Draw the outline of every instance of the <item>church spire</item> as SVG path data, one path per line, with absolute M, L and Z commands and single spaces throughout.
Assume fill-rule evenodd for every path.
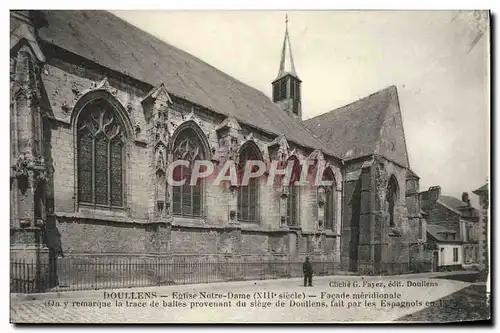
M 288 31 L 288 16 L 286 13 L 285 20 L 285 34 L 283 42 L 282 52 L 279 71 L 278 76 L 276 79 L 277 80 L 283 77 L 288 74 L 298 78 L 295 68 L 293 58 L 291 47 L 290 39 Z
M 273 101 L 284 111 L 301 120 L 302 119 L 301 104 L 301 81 L 296 73 L 291 49 L 291 45 L 288 30 L 288 15 L 286 15 L 285 20 L 286 27 L 285 28 L 285 35 L 283 43 L 282 54 L 278 76 L 272 83 L 272 91 Z

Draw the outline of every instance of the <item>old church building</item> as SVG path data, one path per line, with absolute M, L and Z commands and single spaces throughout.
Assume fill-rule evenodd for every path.
M 51 257 L 100 258 L 112 259 L 122 257 L 183 259 L 216 258 L 301 261 L 305 256 L 333 263 L 343 271 L 363 271 L 378 263 L 409 263 L 422 249 L 426 232 L 419 205 L 419 177 L 411 170 L 396 87 L 391 86 L 353 103 L 311 119 L 303 120 L 301 80 L 295 69 L 287 28 L 283 43 L 276 41 L 276 48 L 282 47 L 282 59 L 276 59 L 278 74 L 269 72 L 271 91 L 261 92 L 220 71 L 192 55 L 162 41 L 105 11 L 12 11 L 10 16 L 11 162 L 11 258 L 29 258 L 31 251 L 46 251 Z M 166 180 L 166 167 L 180 158 L 218 163 L 231 159 L 240 163 L 246 159 L 325 162 L 326 168 L 323 177 L 332 181 L 334 185 L 300 187 L 281 185 L 268 186 L 262 179 L 243 186 L 210 186 L 201 181 L 192 186 L 172 187 Z

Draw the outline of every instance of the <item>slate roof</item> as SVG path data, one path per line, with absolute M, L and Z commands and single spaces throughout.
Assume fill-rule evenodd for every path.
M 486 184 L 481 187 L 473 191 L 473 193 L 478 194 L 486 192 L 486 194 L 489 190 L 488 184 Z
M 407 178 L 411 178 L 412 177 L 417 179 L 421 179 L 420 178 L 413 170 L 409 169 L 408 168 L 407 177 Z
M 106 11 L 77 10 L 55 10 L 43 12 L 48 25 L 39 29 L 39 38 L 45 41 L 113 70 L 127 75 L 154 87 L 163 82 L 169 93 L 221 114 L 234 117 L 239 121 L 275 135 L 284 134 L 287 139 L 303 146 L 324 151 L 327 155 L 335 156 L 335 152 L 328 148 L 306 128 L 302 122 L 282 110 L 263 93 L 241 82 L 190 54 L 175 47 L 161 40 Z
M 457 198 L 450 196 L 441 195 L 438 200 L 447 206 L 448 206 L 451 208 L 458 210 L 461 208 L 464 208 L 468 205 L 461 200 Z
M 456 235 L 456 232 L 445 227 L 440 225 L 431 224 L 427 224 L 427 233 L 429 233 L 432 237 L 438 241 L 443 242 L 456 242 L 460 240 L 456 239 L 452 239 L 454 240 L 444 238 L 442 233 L 451 233 Z
M 468 208 L 468 205 L 461 200 L 457 198 L 450 196 L 440 195 L 440 196 L 437 202 L 451 209 L 461 216 L 464 217 L 472 217 L 474 218 L 479 216 L 479 212 L 476 208 L 472 207 L 470 208 L 472 209 L 470 213 L 466 212 L 466 208 Z
M 385 120 L 389 108 L 397 97 L 396 86 L 391 86 L 354 102 L 350 104 L 312 118 L 305 121 L 305 125 L 321 140 L 334 149 L 338 156 L 348 159 L 374 154 L 377 150 L 381 129 Z

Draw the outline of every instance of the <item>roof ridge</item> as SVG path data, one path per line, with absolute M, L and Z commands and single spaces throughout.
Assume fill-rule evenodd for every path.
M 304 121 L 299 121 L 300 125 L 315 139 L 323 146 L 324 146 L 323 150 L 325 149 L 329 149 L 327 144 L 325 143 L 319 138 L 306 126 L 305 127 Z M 337 156 L 335 153 L 334 157 L 338 157 L 339 159 L 343 159 L 339 156 Z M 328 151 L 326 151 L 329 155 Z
M 154 87 L 163 82 L 168 86 L 169 94 L 186 100 L 221 115 L 234 117 L 241 123 L 248 125 L 274 137 L 285 133 L 291 142 L 309 149 L 322 149 L 326 154 L 336 158 L 340 158 L 335 149 L 329 149 L 326 144 L 310 132 L 302 121 L 283 111 L 277 104 L 273 103 L 270 95 L 232 76 L 192 54 L 143 29 L 107 10 L 44 10 L 49 24 L 40 29 L 40 39 L 75 54 L 101 66 Z M 138 58 L 134 53 L 138 47 L 143 56 Z
M 149 35 L 158 41 L 162 43 L 167 44 L 186 55 L 204 64 L 213 69 L 224 76 L 245 86 L 253 90 L 255 93 L 260 94 L 260 97 L 265 98 L 271 102 L 274 107 L 280 111 L 283 112 L 271 99 L 267 94 L 260 90 L 234 77 L 212 65 L 199 58 L 192 54 L 170 43 L 165 41 L 159 37 L 138 27 L 114 14 L 110 12 L 105 10 L 105 12 L 115 17 L 133 28 Z M 328 149 L 327 145 L 313 134 L 303 123 L 303 121 L 297 119 L 287 114 L 291 120 L 298 124 L 311 135 L 311 137 L 321 145 L 323 150 L 326 154 L 336 158 L 341 159 L 341 158 Z M 309 147 L 313 149 L 315 147 Z
M 439 199 L 437 199 L 436 202 L 438 203 L 449 210 L 460 215 L 461 215 L 461 212 L 457 210 L 458 209 L 452 207 L 446 203 L 442 201 Z
M 144 30 L 138 27 L 126 20 L 116 15 L 109 11 L 105 10 L 103 11 L 111 15 L 112 15 L 129 26 L 141 32 L 149 35 L 155 39 L 160 43 L 167 44 L 178 51 L 191 58 L 202 63 L 207 66 L 213 69 L 224 76 L 245 86 L 261 94 L 268 99 L 271 100 L 265 93 L 258 89 L 246 83 L 235 77 L 230 75 L 198 57 L 190 53 L 171 43 L 166 41 L 159 37 L 154 34 Z
M 450 197 L 461 201 L 458 197 L 451 195 L 446 194 L 442 194 L 441 197 Z
M 307 133 L 311 135 L 311 138 L 315 140 L 317 143 L 321 145 L 321 150 L 328 155 L 337 159 L 341 160 L 343 159 L 334 152 L 308 128 L 305 126 L 304 121 L 300 120 L 299 119 L 294 117 L 290 114 L 287 112 L 282 111 L 284 110 L 279 109 L 280 111 L 292 121 L 294 122 L 307 132 Z M 287 138 L 287 140 L 296 143 L 300 145 L 304 145 L 305 144 L 298 142 L 293 141 L 295 140 Z M 305 146 L 305 147 L 313 149 L 319 149 L 311 146 Z M 281 136 L 277 134 L 278 135 L 277 137 Z M 277 105 L 275 106 L 279 108 Z

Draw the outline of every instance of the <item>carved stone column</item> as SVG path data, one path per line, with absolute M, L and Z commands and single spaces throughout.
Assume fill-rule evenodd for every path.
M 44 184 L 46 176 L 46 172 L 42 148 L 42 135 L 43 131 L 40 101 L 41 95 L 39 74 L 41 64 L 44 59 L 33 35 L 33 27 L 29 23 L 30 15 L 29 11 L 11 13 L 12 19 L 19 20 L 20 24 L 11 36 L 11 67 L 10 83 L 11 105 L 11 203 L 13 216 L 11 222 L 11 260 L 17 264 L 11 275 L 11 285 L 14 289 L 28 287 L 38 289 L 49 286 L 47 278 L 49 270 L 48 259 L 48 250 L 43 241 L 43 235 L 45 214 L 44 207 Z M 27 264 L 32 264 L 33 270 L 23 270 Z
M 320 230 L 324 229 L 325 223 L 325 190 L 324 186 L 319 186 L 317 189 L 317 195 L 318 215 L 318 229 Z
M 228 159 L 225 161 L 232 161 L 234 164 L 236 169 L 241 166 L 239 164 L 239 144 L 238 135 L 235 129 L 231 128 L 226 138 L 227 142 L 228 150 L 229 150 L 227 155 Z M 235 185 L 230 183 L 229 186 L 230 191 L 229 196 L 228 208 L 229 212 L 229 224 L 238 223 L 238 209 L 239 211 L 238 203 L 238 199 L 240 188 L 239 184 Z
M 280 202 L 279 201 L 280 208 L 279 213 L 280 211 L 280 217 L 279 226 L 282 227 L 286 227 L 288 226 L 287 215 L 287 209 L 289 193 L 289 186 L 286 186 L 282 184 L 280 188 L 281 189 Z
M 16 198 L 15 203 L 16 209 L 13 227 L 33 227 L 41 222 L 34 223 L 39 219 L 43 220 L 43 213 L 40 209 L 42 195 L 35 197 L 35 193 L 40 194 L 39 190 L 45 177 L 45 168 L 43 156 L 41 150 L 42 123 L 39 108 L 39 98 L 35 80 L 37 80 L 37 69 L 31 53 L 28 47 L 23 47 L 17 54 L 14 79 L 11 83 L 11 110 L 13 133 L 13 138 L 12 154 L 13 158 L 11 179 Z
M 228 224 L 233 224 L 238 223 L 238 201 L 239 189 L 237 186 L 229 185 L 230 189 L 228 205 L 229 218 L 228 222 L 230 223 Z
M 239 156 L 241 144 L 241 127 L 235 118 L 229 117 L 217 126 L 216 130 L 220 145 L 221 146 L 220 151 L 223 157 L 221 162 L 225 163 L 232 162 L 237 170 L 239 166 L 240 158 Z M 233 224 L 238 223 L 238 204 L 239 186 L 229 183 L 228 188 L 229 186 L 230 191 L 228 194 L 228 223 Z
M 149 92 L 142 101 L 148 123 L 147 128 L 149 146 L 151 157 L 150 171 L 152 188 L 150 194 L 151 201 L 150 208 L 150 217 L 154 220 L 165 220 L 170 213 L 171 207 L 169 199 L 167 181 L 167 167 L 171 160 L 170 152 L 168 150 L 168 146 L 170 138 L 170 134 L 168 130 L 168 106 L 172 102 L 164 84 L 160 84 Z
M 165 215 L 168 221 L 171 221 L 173 217 L 173 189 L 172 184 L 167 181 L 166 187 L 167 185 L 165 204 Z M 172 153 L 168 153 L 168 155 L 167 162 L 169 166 L 173 161 L 173 155 Z

